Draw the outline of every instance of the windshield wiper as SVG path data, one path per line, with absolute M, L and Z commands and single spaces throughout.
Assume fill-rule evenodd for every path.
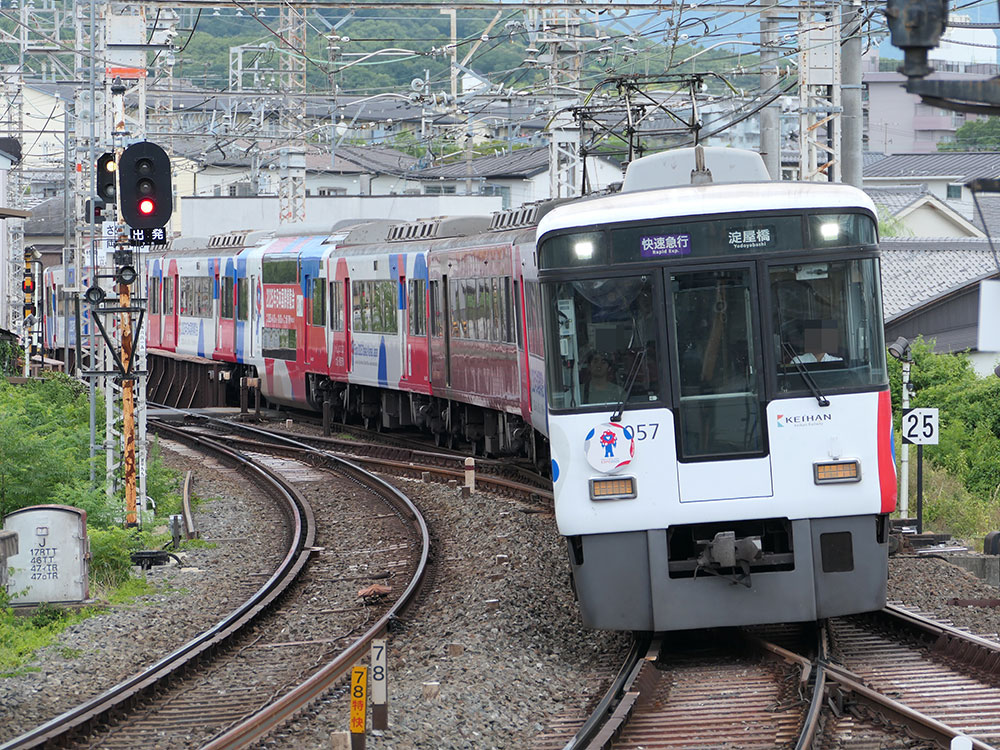
M 640 368 L 646 354 L 645 347 L 637 354 L 626 380 L 624 388 L 624 392 L 621 400 L 610 418 L 610 422 L 620 423 L 622 417 L 625 409 L 625 405 L 629 398 Z
M 793 364 L 813 395 L 817 400 L 820 407 L 827 407 L 830 403 L 828 399 L 822 394 L 814 380 L 804 366 L 798 359 L 798 355 L 793 347 L 787 342 L 783 342 L 782 345 L 783 350 L 789 357 L 792 364 Z

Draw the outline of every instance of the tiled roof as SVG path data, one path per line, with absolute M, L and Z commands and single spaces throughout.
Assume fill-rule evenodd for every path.
M 961 182 L 977 177 L 1000 177 L 1000 152 L 940 152 L 920 154 L 893 154 L 864 167 L 864 178 L 908 178 L 938 176 L 947 176 Z
M 398 175 L 408 172 L 416 165 L 418 159 L 402 152 L 390 148 L 372 147 L 337 146 L 334 153 L 334 162 L 331 167 L 329 153 L 314 153 L 306 155 L 306 166 L 308 170 L 337 172 L 343 173 L 388 174 Z
M 461 161 L 444 166 L 427 168 L 413 174 L 416 178 L 434 179 L 438 178 L 453 179 L 460 179 L 470 176 L 480 178 L 521 178 L 533 176 L 548 169 L 549 159 L 548 147 L 543 146 L 516 150 L 509 153 L 480 157 L 468 163 Z
M 956 239 L 908 239 L 887 238 L 881 240 L 882 259 L 883 307 L 886 321 L 890 321 L 905 312 L 925 304 L 947 292 L 961 288 L 976 280 L 1000 273 L 987 239 L 978 238 Z
M 865 191 L 876 205 L 884 206 L 891 214 L 896 214 L 929 193 L 925 185 L 910 185 L 879 188 L 866 187 Z
M 40 236 L 55 235 L 62 236 L 64 231 L 65 214 L 64 195 L 60 193 L 55 196 L 45 199 L 32 209 L 32 216 L 24 222 L 24 231 L 26 236 Z
M 978 202 L 982 212 L 982 217 L 973 204 L 970 219 L 977 227 L 995 238 L 1000 238 L 1000 195 L 994 194 L 977 194 Z
M 863 152 L 863 169 L 868 169 L 869 166 L 887 157 L 883 152 Z

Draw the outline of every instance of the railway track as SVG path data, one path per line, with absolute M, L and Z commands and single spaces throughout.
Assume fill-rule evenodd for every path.
M 778 627 L 667 634 L 653 644 L 637 639 L 617 678 L 585 722 L 569 720 L 554 723 L 535 743 L 536 750 L 649 750 L 671 748 L 947 748 L 956 737 L 967 737 L 972 747 L 984 750 L 1000 744 L 1000 645 L 891 604 L 879 613 L 832 619 L 818 633 L 807 627 Z
M 237 607 L 228 617 L 143 672 L 33 730 L 4 744 L 2 748 L 57 747 L 137 748 L 158 746 L 232 748 L 245 746 L 273 730 L 317 696 L 331 689 L 366 652 L 372 639 L 385 632 L 389 623 L 415 597 L 427 566 L 429 539 L 426 526 L 415 507 L 397 490 L 355 466 L 312 451 L 308 462 L 265 454 L 242 455 L 203 436 L 184 435 L 184 431 L 161 423 L 156 428 L 174 438 L 191 442 L 247 472 L 263 490 L 282 502 L 287 520 L 287 551 L 280 565 L 252 597 Z M 372 547 L 364 550 L 342 544 L 337 537 L 338 524 L 366 533 Z M 359 602 L 359 588 L 378 580 L 385 589 L 368 589 L 379 593 Z
M 377 442 L 297 433 L 199 416 L 194 421 L 204 425 L 204 435 L 211 436 L 222 430 L 243 432 L 243 436 L 227 436 L 227 442 L 250 449 L 283 450 L 290 456 L 306 445 L 380 472 L 419 479 L 426 473 L 442 482 L 454 481 L 459 485 L 464 484 L 466 455 L 456 452 L 431 451 L 422 446 L 418 447 L 383 443 L 383 433 L 359 432 L 369 438 L 377 437 Z M 524 501 L 540 512 L 552 511 L 553 495 L 550 481 L 515 464 L 499 460 L 476 458 L 475 463 L 476 484 L 499 495 Z
M 419 463 L 449 467 L 460 466 L 465 457 L 474 456 L 477 467 L 490 473 L 529 486 L 536 486 L 544 490 L 551 490 L 551 479 L 525 459 L 511 458 L 492 458 L 477 454 L 473 445 L 464 450 L 442 444 L 429 439 L 423 433 L 400 430 L 385 431 L 341 422 L 333 422 L 330 429 L 337 437 L 323 438 L 318 436 L 318 443 L 333 451 L 349 453 L 360 449 L 376 451 L 383 457 L 401 460 L 413 460 Z M 316 417 L 315 413 L 291 408 L 287 413 L 292 415 L 293 424 L 299 425 L 306 424 L 318 430 L 322 429 L 322 419 Z M 261 428 L 282 436 L 288 433 L 279 429 Z M 296 433 L 300 438 L 307 436 Z

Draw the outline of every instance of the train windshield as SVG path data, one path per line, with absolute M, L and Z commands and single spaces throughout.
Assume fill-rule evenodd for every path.
M 773 343 L 779 393 L 809 391 L 803 372 L 808 373 L 821 391 L 851 387 L 881 386 L 887 379 L 884 349 L 878 264 L 875 258 L 776 265 L 769 267 L 769 285 L 774 337 Z
M 550 330 L 547 339 L 553 345 L 547 355 L 547 388 L 550 406 L 555 409 L 602 406 L 613 409 L 622 399 L 627 378 L 634 367 L 638 367 L 628 401 L 630 405 L 659 401 L 657 335 L 652 276 L 643 275 L 618 278 L 569 281 L 544 285 Z

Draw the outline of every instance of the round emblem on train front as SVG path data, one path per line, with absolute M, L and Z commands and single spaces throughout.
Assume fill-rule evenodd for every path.
M 616 423 L 609 422 L 597 426 L 590 430 L 585 440 L 584 448 L 588 461 L 593 468 L 603 473 L 612 473 L 629 464 L 633 458 L 635 449 L 634 432 L 632 428 Z

